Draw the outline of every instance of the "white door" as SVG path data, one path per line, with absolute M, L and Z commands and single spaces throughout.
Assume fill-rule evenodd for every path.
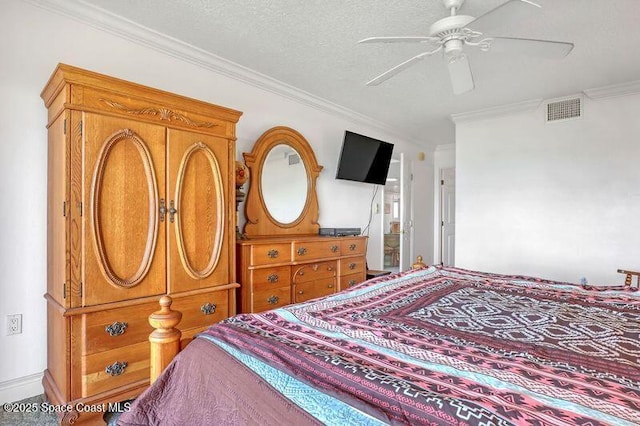
M 401 177 L 400 188 L 400 254 L 400 271 L 405 271 L 410 269 L 414 261 L 412 253 L 413 228 L 412 215 L 412 184 L 411 161 L 401 152 L 400 159 L 400 173 Z
M 455 263 L 454 255 L 455 251 L 455 168 L 441 169 L 440 201 L 441 207 L 441 260 L 444 266 L 453 266 Z

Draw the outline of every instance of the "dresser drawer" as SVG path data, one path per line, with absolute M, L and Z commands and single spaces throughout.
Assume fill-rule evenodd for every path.
M 326 262 L 320 262 L 301 265 L 293 268 L 293 282 L 298 283 L 302 282 L 313 281 L 324 278 L 332 277 L 336 276 L 337 265 L 336 261 L 328 261 Z
M 93 354 L 82 357 L 81 369 L 82 383 L 81 398 L 93 395 L 149 378 L 150 372 L 150 345 L 148 341 Z
M 293 295 L 294 299 L 293 303 L 298 303 L 335 293 L 336 291 L 336 278 L 325 278 L 310 282 L 301 283 L 293 285 Z
M 73 328 L 76 329 L 76 324 L 80 326 L 81 334 L 85 336 L 82 354 L 87 355 L 147 341 L 149 335 L 153 330 L 148 321 L 148 316 L 160 308 L 156 302 L 141 305 L 137 305 L 80 315 L 72 317 Z
M 281 267 L 264 268 L 256 269 L 251 271 L 251 282 L 253 286 L 253 291 L 266 290 L 270 288 L 287 287 L 291 284 L 291 266 L 283 266 Z
M 267 310 L 279 308 L 291 303 L 291 290 L 290 286 L 261 290 L 253 292 L 253 307 L 252 312 L 261 312 Z
M 234 291 L 235 289 L 223 290 L 217 291 L 185 297 L 174 297 L 171 309 L 182 312 L 182 319 L 178 325 L 178 329 L 185 330 L 197 327 L 207 327 L 229 317 L 229 291 Z
M 360 255 L 366 253 L 366 246 L 367 238 L 356 238 L 350 239 L 342 240 L 340 244 L 340 252 L 342 256 L 356 255 Z
M 340 242 L 337 240 L 333 240 L 329 240 L 304 242 L 306 241 L 295 241 L 293 244 L 293 258 L 294 262 L 300 262 L 310 260 L 337 257 L 340 255 Z
M 358 272 L 360 273 L 365 271 L 365 259 L 362 257 L 354 257 L 352 258 L 348 258 L 340 259 L 340 276 L 344 275 L 353 274 Z
M 339 291 L 351 288 L 355 285 L 365 281 L 365 275 L 364 271 L 357 273 L 348 275 L 344 275 L 340 277 L 340 282 Z
M 251 246 L 250 264 L 253 266 L 260 265 L 265 265 L 283 263 L 287 263 L 291 261 L 291 243 L 268 243 L 266 244 L 255 244 Z

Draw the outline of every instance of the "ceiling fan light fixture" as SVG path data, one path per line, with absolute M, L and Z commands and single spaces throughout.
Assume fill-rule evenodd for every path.
M 454 95 L 459 95 L 471 91 L 475 88 L 473 77 L 466 54 L 461 52 L 455 56 L 448 58 L 448 68 L 452 87 Z
M 449 62 L 456 60 L 463 54 L 463 48 L 464 42 L 460 39 L 450 39 L 444 43 L 444 52 L 446 57 Z

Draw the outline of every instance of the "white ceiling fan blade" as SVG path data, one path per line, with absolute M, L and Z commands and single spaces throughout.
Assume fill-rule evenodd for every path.
M 433 42 L 439 41 L 440 39 L 436 37 L 420 36 L 409 36 L 405 37 L 372 37 L 366 38 L 357 42 L 358 44 L 369 43 L 402 43 L 406 42 L 410 43 Z
M 467 57 L 464 53 L 448 59 L 448 67 L 454 94 L 459 95 L 474 89 L 474 84 L 473 77 Z
M 573 43 L 553 41 L 529 39 L 504 37 L 491 37 L 489 52 L 504 53 L 517 53 L 551 59 L 561 59 L 568 55 L 574 47 Z
M 486 33 L 493 30 L 506 22 L 518 22 L 523 19 L 528 17 L 534 8 L 541 8 L 541 6 L 529 0 L 510 0 L 476 18 L 465 26 L 471 29 L 482 33 Z
M 371 80 L 366 83 L 367 86 L 373 86 L 378 85 L 413 65 L 424 58 L 433 54 L 441 49 L 440 47 L 433 51 L 425 52 L 415 56 L 403 62 Z

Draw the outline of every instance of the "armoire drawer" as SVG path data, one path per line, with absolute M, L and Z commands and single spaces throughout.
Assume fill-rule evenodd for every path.
M 356 255 L 360 255 L 366 253 L 366 244 L 367 240 L 364 238 L 359 238 L 355 239 L 351 239 L 343 240 L 340 243 L 340 254 L 343 256 Z
M 298 283 L 302 282 L 313 281 L 324 278 L 337 276 L 337 265 L 336 261 L 328 261 L 326 262 L 320 262 L 301 265 L 293 268 L 293 282 Z
M 345 275 L 352 274 L 365 271 L 365 259 L 362 257 L 355 257 L 353 258 L 348 258 L 340 259 L 340 274 Z
M 289 286 L 291 282 L 291 266 L 282 266 L 280 267 L 270 267 L 251 270 L 251 282 L 253 286 L 253 292 L 257 291 L 280 287 Z
M 340 255 L 340 242 L 335 240 L 324 240 L 322 241 L 295 241 L 293 244 L 293 260 L 296 262 L 301 262 L 309 260 L 337 257 Z
M 336 291 L 336 280 L 334 276 L 330 278 L 325 278 L 310 282 L 298 283 L 293 286 L 293 303 L 298 303 L 335 293 Z
M 148 341 L 144 341 L 135 344 L 93 354 L 82 357 L 81 371 L 82 385 L 81 395 L 75 397 L 85 397 L 103 392 L 142 380 L 149 379 L 149 371 L 150 345 Z
M 119 348 L 148 340 L 149 335 L 153 330 L 148 321 L 148 316 L 159 308 L 157 302 L 153 302 L 140 305 L 136 305 L 80 315 L 72 317 L 72 329 L 76 330 L 80 326 L 80 341 L 84 341 L 82 354 L 87 355 L 113 349 Z
M 179 330 L 185 330 L 198 327 L 206 327 L 218 322 L 229 317 L 229 307 L 228 303 L 229 297 L 229 291 L 233 291 L 236 289 L 215 291 L 184 297 L 174 297 L 171 309 L 182 312 L 182 319 L 178 325 Z
M 291 290 L 290 286 L 261 290 L 253 292 L 253 308 L 252 312 L 261 312 L 267 310 L 276 309 L 291 303 Z
M 251 260 L 250 264 L 253 266 L 260 265 L 265 265 L 283 263 L 287 263 L 291 261 L 291 244 L 287 243 L 270 243 L 268 244 L 256 244 L 251 247 Z

